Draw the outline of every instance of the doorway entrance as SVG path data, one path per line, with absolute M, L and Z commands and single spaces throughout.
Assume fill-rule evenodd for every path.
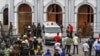
M 58 25 L 62 24 L 62 9 L 59 5 L 55 4 L 50 5 L 47 9 L 47 21 L 55 21 Z
M 90 36 L 91 35 L 91 31 L 93 31 L 93 27 L 94 17 L 93 8 L 88 5 L 83 5 L 79 7 L 78 12 L 78 29 L 79 27 L 82 31 L 82 36 Z
M 18 30 L 20 34 L 24 33 L 24 25 L 27 25 L 25 24 L 30 25 L 32 24 L 32 15 L 31 11 L 32 11 L 29 5 L 25 4 L 23 4 L 19 6 L 18 11 L 18 29 L 20 30 Z

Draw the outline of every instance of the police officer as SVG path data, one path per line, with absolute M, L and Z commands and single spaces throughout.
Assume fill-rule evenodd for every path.
M 40 23 L 38 23 L 37 28 L 37 37 L 41 37 L 42 38 L 41 34 L 42 30 Z
M 35 37 L 36 35 L 36 24 L 35 26 L 34 21 L 32 27 L 32 32 Z
M 9 31 L 8 36 L 14 35 L 13 34 L 13 27 L 12 22 L 10 22 Z

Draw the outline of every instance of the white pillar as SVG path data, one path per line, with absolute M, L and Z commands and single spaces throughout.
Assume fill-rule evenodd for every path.
M 13 28 L 13 34 L 16 34 L 16 29 L 15 28 L 16 24 L 15 26 L 16 21 L 15 23 L 14 12 L 14 0 L 9 0 L 8 8 L 9 14 L 9 23 L 12 22 Z M 9 27 L 8 26 L 8 28 L 9 28 Z
M 37 10 L 38 15 L 37 19 L 37 23 L 40 23 L 41 19 L 40 21 L 41 18 L 40 17 L 40 7 L 41 9 L 40 4 L 40 0 L 37 0 L 37 8 L 38 12 Z
M 96 17 L 94 18 L 95 22 L 93 23 L 95 23 L 94 28 L 94 37 L 98 38 L 97 37 L 99 33 L 100 35 L 100 0 L 96 0 L 96 7 L 97 5 L 96 10 L 97 10 L 96 13 Z M 95 16 L 95 15 L 94 14 L 94 16 Z
M 74 4 L 75 6 L 75 1 L 73 0 L 69 1 L 71 2 L 70 5 L 70 18 L 69 18 L 72 25 L 73 25 L 74 29 L 75 32 L 77 28 L 76 26 L 77 22 L 75 22 L 75 10 L 74 12 L 75 7 Z
M 40 18 L 40 23 L 43 23 L 43 1 L 45 0 L 40 0 L 40 7 L 38 8 L 40 12 L 39 15 L 40 13 L 40 17 L 39 20 Z
M 9 8 L 8 6 L 9 14 L 9 22 L 12 22 L 14 25 L 14 0 L 9 0 L 9 6 L 8 4 Z
M 69 8 L 68 10 L 69 6 L 69 0 L 65 0 L 65 17 L 63 23 L 64 21 L 64 26 L 67 27 L 69 23 Z
M 37 24 L 38 18 L 38 5 L 37 0 L 34 0 L 34 8 L 35 6 L 34 10 L 35 8 L 34 13 L 34 23 Z

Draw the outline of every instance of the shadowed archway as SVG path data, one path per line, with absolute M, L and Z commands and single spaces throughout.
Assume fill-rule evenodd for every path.
M 92 7 L 90 7 L 90 6 L 85 4 L 85 5 L 80 6 L 78 10 L 78 29 L 81 29 L 82 33 L 81 31 L 82 34 L 80 35 L 85 36 L 90 36 L 91 35 L 91 31 L 93 31 L 93 26 L 92 28 L 94 21 L 94 13 L 92 12 L 94 12 Z
M 62 9 L 59 5 L 55 4 L 50 4 L 52 5 L 48 6 L 47 11 L 47 21 L 54 21 L 58 24 L 60 24 L 58 25 L 62 24 Z
M 25 24 L 30 25 L 32 24 L 32 15 L 31 11 L 32 11 L 29 5 L 25 4 L 21 4 L 18 9 L 18 27 L 19 31 L 18 29 L 19 33 L 23 34 L 21 33 L 24 33 L 24 25 L 27 25 Z

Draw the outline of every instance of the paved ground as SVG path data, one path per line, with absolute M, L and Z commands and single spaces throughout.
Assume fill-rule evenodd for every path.
M 83 53 L 82 48 L 82 44 L 88 39 L 86 38 L 82 38 L 82 42 L 80 43 L 79 44 L 79 54 L 72 55 L 73 56 L 84 56 Z M 43 48 L 45 52 L 47 49 L 50 49 L 51 53 L 54 53 L 54 48 L 53 50 L 54 46 L 52 45 L 44 45 Z M 71 48 L 71 54 L 72 54 L 73 50 L 73 45 Z M 93 51 L 92 54 L 93 56 Z

